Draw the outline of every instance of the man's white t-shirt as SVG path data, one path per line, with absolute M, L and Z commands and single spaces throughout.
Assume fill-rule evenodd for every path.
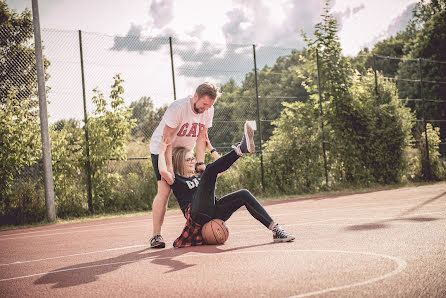
M 212 127 L 212 123 L 214 112 L 214 108 L 213 106 L 204 112 L 196 114 L 191 106 L 190 101 L 191 96 L 186 98 L 181 99 L 174 102 L 168 107 L 161 121 L 151 137 L 150 148 L 151 154 L 159 154 L 159 151 L 163 133 L 164 127 L 166 125 L 172 128 L 176 128 L 175 132 L 172 138 L 172 147 L 179 147 L 194 148 L 199 132 L 206 128 Z

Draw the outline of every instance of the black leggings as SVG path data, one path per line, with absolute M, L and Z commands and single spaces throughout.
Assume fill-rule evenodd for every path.
M 227 170 L 239 157 L 233 150 L 207 166 L 205 171 L 202 176 L 196 192 L 191 202 L 191 216 L 194 221 L 200 224 L 204 224 L 214 218 L 218 218 L 224 221 L 228 220 L 234 212 L 244 205 L 252 216 L 262 223 L 265 227 L 269 228 L 273 221 L 267 212 L 250 192 L 245 189 L 236 191 L 226 195 L 217 200 L 215 198 L 215 188 L 218 174 Z

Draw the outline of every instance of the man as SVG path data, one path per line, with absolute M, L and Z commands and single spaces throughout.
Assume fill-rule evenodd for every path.
M 153 166 L 157 180 L 157 194 L 152 204 L 153 224 L 153 234 L 150 240 L 150 244 L 152 248 L 165 248 L 165 243 L 161 235 L 161 229 L 167 207 L 168 199 L 171 189 L 169 185 L 162 179 L 158 169 L 158 158 L 161 142 L 163 138 L 169 138 L 171 145 L 166 149 L 165 156 L 168 171 L 173 174 L 172 157 L 172 147 L 184 147 L 193 149 L 195 146 L 196 154 L 196 169 L 200 171 L 204 171 L 204 159 L 207 137 L 207 131 L 212 125 L 212 121 L 214 113 L 214 104 L 219 94 L 216 86 L 207 82 L 198 86 L 194 95 L 190 97 L 173 102 L 166 111 L 160 123 L 152 135 L 150 146 L 151 157 Z

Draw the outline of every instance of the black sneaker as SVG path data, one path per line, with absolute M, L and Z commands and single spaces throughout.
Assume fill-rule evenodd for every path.
M 247 122 L 245 122 L 244 127 L 244 134 L 239 146 L 241 153 L 251 153 L 255 151 L 254 135 L 254 131 L 250 124 Z
M 165 247 L 165 243 L 164 240 L 160 234 L 153 236 L 150 240 L 150 244 L 151 248 L 163 248 Z
M 295 238 L 294 236 L 288 233 L 277 225 L 273 228 L 273 241 L 276 242 L 289 242 L 294 240 Z

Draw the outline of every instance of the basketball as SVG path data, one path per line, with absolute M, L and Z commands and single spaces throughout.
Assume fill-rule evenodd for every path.
M 220 219 L 214 219 L 210 221 L 203 225 L 202 230 L 202 236 L 204 241 L 208 244 L 223 244 L 228 239 L 229 233 L 228 229 L 224 222 Z

